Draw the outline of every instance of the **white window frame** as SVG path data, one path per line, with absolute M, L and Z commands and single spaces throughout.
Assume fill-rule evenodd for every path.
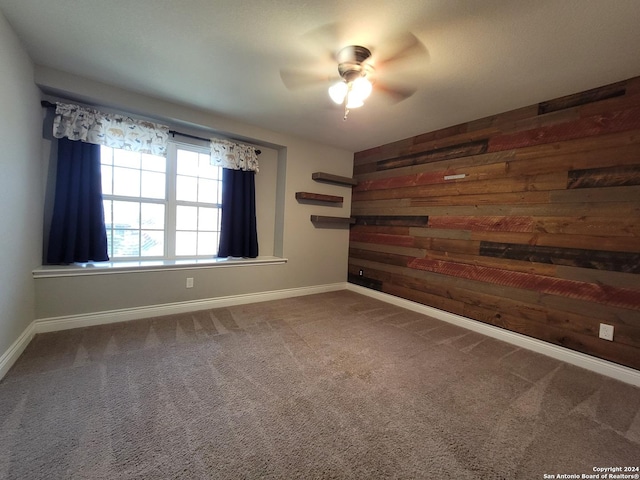
M 204 146 L 185 142 L 179 142 L 172 139 L 169 142 L 167 150 L 165 174 L 165 199 L 154 199 L 143 197 L 129 197 L 110 194 L 103 194 L 103 200 L 114 200 L 133 201 L 141 203 L 159 203 L 165 205 L 164 252 L 163 256 L 140 256 L 112 257 L 110 252 L 110 262 L 119 263 L 166 261 L 172 262 L 176 261 L 217 259 L 216 254 L 193 255 L 181 256 L 176 255 L 176 213 L 178 205 L 199 206 L 219 209 L 218 219 L 221 215 L 221 204 L 213 204 L 209 203 L 180 201 L 176 200 L 177 178 L 177 155 L 179 149 L 191 151 L 196 153 L 209 155 L 209 148 Z M 108 242 L 112 238 L 107 229 Z M 220 170 L 220 183 L 222 174 Z

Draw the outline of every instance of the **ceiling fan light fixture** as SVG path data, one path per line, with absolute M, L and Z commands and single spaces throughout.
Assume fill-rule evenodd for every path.
M 366 77 L 362 76 L 354 80 L 351 86 L 351 90 L 350 95 L 355 96 L 363 101 L 368 98 L 371 93 L 372 89 L 372 84 Z
M 328 92 L 330 97 L 335 103 L 339 105 L 343 103 L 347 94 L 349 89 L 347 85 L 344 81 L 340 81 L 330 86 Z
M 347 95 L 347 99 L 345 107 L 348 111 L 348 109 L 358 108 L 364 105 L 364 100 L 357 95 L 354 95 L 352 90 Z

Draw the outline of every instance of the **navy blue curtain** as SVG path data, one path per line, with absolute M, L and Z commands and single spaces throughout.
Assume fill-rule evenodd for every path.
M 223 258 L 228 256 L 254 258 L 258 256 L 258 247 L 256 221 L 255 192 L 255 172 L 223 168 L 222 207 L 221 229 L 218 256 Z
M 62 138 L 58 142 L 58 155 L 54 207 L 47 254 L 47 262 L 51 264 L 67 264 L 75 262 L 100 261 L 109 261 L 102 199 L 100 161 L 100 146 Z

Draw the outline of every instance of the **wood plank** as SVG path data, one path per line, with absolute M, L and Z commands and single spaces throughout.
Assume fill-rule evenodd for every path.
M 508 204 L 488 205 L 432 206 L 422 204 L 421 199 L 400 199 L 388 201 L 356 202 L 352 203 L 353 215 L 427 215 L 431 217 L 441 215 L 464 216 L 510 216 L 533 216 L 548 217 L 589 216 L 600 217 L 604 216 L 636 218 L 640 217 L 640 201 L 636 202 L 579 202 L 573 203 L 509 205 Z
M 484 166 L 488 168 L 492 165 L 498 163 L 504 164 L 507 161 L 516 159 L 516 150 L 488 153 L 453 159 L 449 159 L 439 162 L 428 163 L 408 166 L 391 170 L 373 171 L 358 174 L 356 178 L 358 179 L 359 183 L 368 180 L 375 180 L 389 178 L 393 178 L 397 176 L 409 176 L 421 173 L 440 172 L 465 173 L 456 169 L 466 168 L 472 168 Z
M 465 157 L 473 155 L 478 155 L 487 152 L 488 144 L 486 140 L 482 140 L 461 144 L 437 148 L 424 152 L 378 161 L 376 165 L 377 170 L 383 170 L 394 169 L 411 165 L 441 161 L 448 159 Z
M 544 156 L 536 158 L 535 161 L 529 158 L 520 158 L 516 157 L 508 162 L 507 171 L 512 175 L 529 175 L 549 173 L 555 171 L 569 171 L 573 170 L 606 167 L 636 165 L 640 164 L 640 144 L 632 144 L 613 147 L 601 148 L 595 148 L 589 151 L 583 151 Z
M 403 175 L 377 179 L 365 180 L 361 180 L 353 192 L 399 188 L 423 185 L 428 185 L 455 182 L 464 182 L 497 178 L 506 176 L 508 168 L 507 162 L 499 162 L 488 165 L 471 166 L 452 169 L 440 170 L 432 172 L 422 172 L 409 175 Z M 459 179 L 447 179 L 449 176 L 464 175 L 464 177 Z
M 636 253 L 640 252 L 640 242 L 634 237 L 618 237 L 575 235 L 547 234 L 537 233 L 532 234 L 515 232 L 472 232 L 471 238 L 474 240 L 504 243 L 562 248 L 574 248 L 588 250 L 601 250 L 615 252 L 629 252 Z
M 610 236 L 640 237 L 640 224 L 636 218 L 623 218 L 580 216 L 578 217 L 532 217 L 534 232 L 563 234 L 590 235 L 600 236 L 605 232 Z
M 433 197 L 424 197 L 412 200 L 412 205 L 417 206 L 421 205 L 426 206 L 465 206 L 488 205 L 538 204 L 546 204 L 550 203 L 550 194 L 556 191 L 533 191 L 531 192 L 486 193 L 482 194 L 458 195 L 448 195 Z
M 512 150 L 518 160 L 530 159 L 532 160 L 551 156 L 566 155 L 581 152 L 588 152 L 601 149 L 621 147 L 640 143 L 640 128 L 598 135 L 590 137 L 584 137 L 565 140 L 558 142 L 536 144 L 528 147 L 523 147 Z
M 455 252 L 439 252 L 432 250 L 425 250 L 425 253 L 420 258 L 435 260 L 449 261 L 471 265 L 496 268 L 506 270 L 550 276 L 556 276 L 556 265 L 552 265 L 541 263 L 533 263 L 529 261 L 522 261 L 497 257 L 479 256 L 475 254 L 466 254 Z
M 479 255 L 480 241 L 463 240 L 440 238 L 416 237 L 414 240 L 414 245 L 419 248 L 425 248 L 423 249 L 451 253 L 458 253 L 475 255 Z
M 538 104 L 538 115 L 542 115 L 560 110 L 587 104 L 607 99 L 625 95 L 626 91 L 626 82 L 623 81 L 597 88 L 543 102 Z
M 350 257 L 368 260 L 375 262 L 383 263 L 388 265 L 407 266 L 408 264 L 414 257 L 382 252 L 377 252 L 369 250 L 364 250 L 353 248 L 349 248 L 349 255 Z
M 396 235 L 402 235 L 409 236 L 411 227 L 403 226 L 387 226 L 365 225 L 361 225 L 353 224 L 351 227 L 351 232 L 360 233 L 382 233 Z
M 450 298 L 433 295 L 423 291 L 409 289 L 387 282 L 383 282 L 382 291 L 389 294 L 427 305 L 456 314 L 462 315 L 464 311 L 464 304 L 461 302 Z
M 471 310 L 477 307 L 488 310 L 496 320 L 502 320 L 499 325 L 509 328 L 514 321 L 520 324 L 530 324 L 534 322 L 542 328 L 548 327 L 557 328 L 570 332 L 574 332 L 592 336 L 597 338 L 600 323 L 602 319 L 549 308 L 535 304 L 527 303 L 509 298 L 448 285 L 443 286 L 438 282 L 433 282 L 372 269 L 366 269 L 367 274 L 386 286 L 392 285 L 425 293 L 428 297 L 413 297 L 414 301 L 421 302 L 427 300 L 431 302 L 434 297 L 442 297 L 462 302 L 465 306 L 465 315 L 485 322 L 486 318 L 469 316 Z M 616 342 L 635 347 L 640 347 L 640 326 L 609 320 L 614 325 L 616 333 Z M 510 321 L 505 315 L 509 315 L 514 318 Z M 434 306 L 432 302 L 426 304 Z
M 495 136 L 490 139 L 487 151 L 491 152 L 532 146 L 542 144 L 548 144 L 581 138 L 590 137 L 640 128 L 640 108 L 636 107 L 620 111 L 584 118 L 568 123 L 538 128 L 518 133 Z
M 628 166 L 620 167 L 622 166 L 607 167 L 569 171 L 567 188 L 573 189 L 580 188 L 609 187 L 617 186 L 640 185 L 640 158 L 638 158 L 638 165 Z
M 628 273 L 640 273 L 640 253 L 606 251 L 571 248 L 563 248 L 483 241 L 480 244 L 480 255 L 490 257 L 542 263 L 621 272 Z
M 555 191 L 549 192 L 549 201 L 554 204 L 571 203 L 583 203 L 595 205 L 599 205 L 606 202 L 614 202 L 621 206 L 625 202 L 633 202 L 637 203 L 640 196 L 640 186 L 627 186 L 625 187 L 612 187 L 581 189 L 572 189 L 564 191 Z
M 464 316 L 530 336 L 574 350 L 593 355 L 637 369 L 640 365 L 640 358 L 637 354 L 637 347 L 624 344 L 614 345 L 610 342 L 604 342 L 593 335 L 569 331 L 563 328 L 531 322 L 524 321 L 519 317 L 502 312 L 498 313 L 492 310 L 480 307 L 466 306 L 463 314 Z
M 355 217 L 355 225 L 396 226 L 413 226 L 420 227 L 427 226 L 429 221 L 429 216 L 404 216 L 400 215 L 388 216 L 373 215 L 373 216 L 360 215 Z
M 333 203 L 340 204 L 344 202 L 344 198 L 340 196 L 329 195 L 316 193 L 306 192 L 295 192 L 295 198 L 299 201 L 308 201 L 312 202 Z
M 363 201 L 406 198 L 419 198 L 452 195 L 483 194 L 490 192 L 497 193 L 509 193 L 529 191 L 541 191 L 565 189 L 567 181 L 567 172 L 555 172 L 550 174 L 527 176 L 507 177 L 457 183 L 446 183 L 382 190 L 359 191 L 352 194 L 352 201 Z
M 377 252 L 388 253 L 412 257 L 423 257 L 427 250 L 410 247 L 405 247 L 390 245 L 373 244 L 369 243 L 355 242 L 349 242 L 349 249 L 361 250 L 365 250 Z
M 640 275 L 628 273 L 603 270 L 598 270 L 559 265 L 556 268 L 556 276 L 567 279 L 613 286 L 619 287 L 636 289 L 640 290 Z
M 429 224 L 430 228 L 450 229 L 472 231 L 492 231 L 515 232 L 533 232 L 534 228 L 534 218 L 529 216 L 431 216 Z
M 413 227 L 409 229 L 409 234 L 415 237 L 424 237 L 439 238 L 463 240 L 471 240 L 471 231 L 465 230 L 456 230 L 432 228 L 423 228 Z
M 348 217 L 325 216 L 319 215 L 311 215 L 310 218 L 313 223 L 322 224 L 326 224 L 347 225 L 353 223 L 354 221 L 352 218 Z
M 356 273 L 350 273 L 348 276 L 348 282 L 354 284 L 367 288 L 378 291 L 382 291 L 382 282 L 367 277 L 361 276 Z
M 506 134 L 515 133 L 548 126 L 556 125 L 576 120 L 580 118 L 580 114 L 578 110 L 574 108 L 554 112 L 544 115 L 535 115 L 528 118 L 520 119 L 509 124 L 501 125 L 500 134 Z
M 312 175 L 312 179 L 318 182 L 327 183 L 344 186 L 355 186 L 358 182 L 353 178 L 335 175 L 323 172 L 313 172 Z
M 425 270 L 432 272 L 518 288 L 528 289 L 552 295 L 557 295 L 636 310 L 640 310 L 640 292 L 629 289 L 605 286 L 532 274 L 528 274 L 487 267 L 480 267 L 451 262 L 422 259 L 413 259 L 409 264 L 410 268 Z
M 418 279 L 425 282 L 431 286 L 453 291 L 452 289 L 459 288 L 475 292 L 502 297 L 527 304 L 538 305 L 548 312 L 552 309 L 600 319 L 603 322 L 615 324 L 619 322 L 630 325 L 638 325 L 638 311 L 579 299 L 541 293 L 536 291 L 485 282 L 404 267 L 386 265 L 365 260 L 351 259 L 349 268 L 356 267 L 363 268 L 370 277 L 373 271 L 377 270 L 386 274 L 396 274 L 404 277 Z
M 351 231 L 350 234 L 350 241 L 356 242 L 371 243 L 409 247 L 415 246 L 415 241 L 413 237 L 409 236 L 393 235 L 381 233 L 366 233 Z

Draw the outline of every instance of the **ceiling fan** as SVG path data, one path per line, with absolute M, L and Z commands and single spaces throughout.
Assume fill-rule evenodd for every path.
M 333 102 L 344 107 L 344 120 L 346 120 L 351 109 L 359 108 L 374 90 L 390 97 L 396 102 L 404 100 L 414 94 L 416 89 L 412 87 L 395 85 L 383 81 L 381 77 L 390 75 L 401 61 L 423 62 L 428 56 L 427 50 L 419 39 L 409 32 L 388 41 L 392 52 L 385 55 L 374 56 L 372 49 L 361 45 L 348 45 L 331 54 L 332 59 L 337 63 L 337 71 L 339 76 L 319 74 L 315 72 L 303 69 L 281 69 L 280 74 L 283 82 L 286 87 L 293 90 L 322 83 L 331 83 L 328 89 L 329 96 Z M 321 28 L 313 34 L 315 38 L 319 38 L 318 31 L 325 40 L 327 36 L 327 32 L 335 30 L 335 24 Z

